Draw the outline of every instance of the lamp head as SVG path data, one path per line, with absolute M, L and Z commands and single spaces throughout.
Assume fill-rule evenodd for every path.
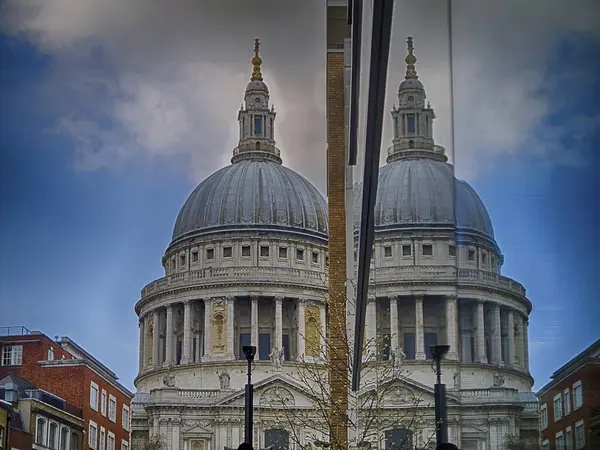
M 246 358 L 249 362 L 254 360 L 254 357 L 256 353 L 256 346 L 243 346 L 242 349 Z
M 449 351 L 450 347 L 449 345 L 434 345 L 430 347 L 430 349 L 433 359 L 442 359 L 447 352 Z

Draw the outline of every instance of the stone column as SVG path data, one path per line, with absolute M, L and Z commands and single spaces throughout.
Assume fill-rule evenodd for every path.
M 508 361 L 506 362 L 507 366 L 512 367 L 515 363 L 515 345 L 514 322 L 514 314 L 512 309 L 509 309 L 507 316 L 507 330 L 508 334 L 507 338 L 508 352 Z
M 140 334 L 139 335 L 139 370 L 140 374 L 143 371 L 144 367 L 144 352 L 145 344 L 144 335 L 145 327 L 144 322 L 144 317 L 142 316 L 139 320 L 139 330 Z
M 299 299 L 298 301 L 297 318 L 298 322 L 297 333 L 298 333 L 297 340 L 297 358 L 300 362 L 304 359 L 305 353 L 305 303 L 304 299 Z
M 524 339 L 523 319 L 520 313 L 517 313 L 517 347 L 519 362 L 519 367 L 525 368 L 524 353 L 523 349 Z
M 204 336 L 204 352 L 203 359 L 210 360 L 211 350 L 211 329 L 212 307 L 212 299 L 204 299 L 205 310 L 204 323 L 204 328 L 203 332 Z
M 523 320 L 523 345 L 524 363 L 524 367 L 529 373 L 529 362 L 528 339 L 528 317 L 524 315 Z
M 391 344 L 391 351 L 397 352 L 400 346 L 399 344 L 398 321 L 398 297 L 393 295 L 390 299 L 390 322 Z
M 457 296 L 454 294 L 446 296 L 446 334 L 447 344 L 451 346 L 447 355 L 447 359 L 455 361 L 459 359 L 458 346 L 458 321 Z
M 196 344 L 194 356 L 194 362 L 196 363 L 200 362 L 201 354 L 200 350 L 201 346 L 200 331 L 196 331 L 195 336 L 195 340 Z
M 415 360 L 426 360 L 426 355 L 424 346 L 424 328 L 423 305 L 423 295 L 416 295 L 415 298 L 415 324 L 416 336 L 415 334 L 416 349 Z
M 500 308 L 498 304 L 495 302 L 492 308 L 493 314 L 493 319 L 494 323 L 492 333 L 492 351 L 493 363 L 497 365 L 503 365 L 502 351 L 501 338 L 501 321 Z
M 275 332 L 274 347 L 277 349 L 283 349 L 282 336 L 282 305 L 283 297 L 278 296 L 274 298 L 275 304 Z
M 255 360 L 259 360 L 259 347 L 258 343 L 259 337 L 258 309 L 258 305 L 259 297 L 253 296 L 255 297 L 251 297 L 251 328 L 250 345 L 256 347 Z
M 159 327 L 159 308 L 153 310 L 153 331 L 152 338 L 153 342 L 152 353 L 152 363 L 153 368 L 158 369 L 159 367 L 159 336 L 160 332 Z
M 148 349 L 149 327 L 149 318 L 147 313 L 144 317 L 144 332 L 143 361 L 143 368 L 145 369 L 148 365 L 149 354 L 148 353 Z
M 327 346 L 326 331 L 327 333 L 326 324 L 326 304 L 324 303 L 319 307 L 320 319 L 320 335 L 321 357 L 325 358 L 327 354 Z
M 173 363 L 173 308 L 171 304 L 167 305 L 166 322 L 166 353 L 164 365 L 166 367 L 170 367 Z
M 369 295 L 367 300 L 365 324 L 366 353 L 364 356 L 365 361 L 375 361 L 377 358 L 377 340 L 376 309 L 376 297 L 373 295 Z
M 191 326 L 191 300 L 184 300 L 184 328 L 182 348 L 182 355 L 181 364 L 190 364 L 190 348 Z
M 476 307 L 476 362 L 487 364 L 487 359 L 485 351 L 485 335 L 484 328 L 485 324 L 484 315 L 484 304 L 482 301 L 478 301 Z
M 235 297 L 232 296 L 227 298 L 228 302 L 227 333 L 227 354 L 230 359 L 235 359 L 234 350 L 234 333 L 235 303 Z
M 181 419 L 179 418 L 176 418 L 172 419 L 172 447 L 170 447 L 174 450 L 179 450 L 180 448 L 180 431 Z

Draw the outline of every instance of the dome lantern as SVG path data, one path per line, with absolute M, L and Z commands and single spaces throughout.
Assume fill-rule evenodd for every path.
M 414 54 L 413 37 L 407 37 L 406 73 L 405 78 L 399 86 L 398 94 L 399 108 L 393 107 L 391 112 L 393 119 L 394 136 L 393 145 L 388 151 L 387 163 L 391 162 L 401 158 L 428 158 L 446 162 L 447 157 L 443 148 L 434 144 L 433 135 L 433 121 L 435 114 L 429 103 L 426 104 L 426 94 L 423 84 L 418 78 L 416 67 L 417 58 Z
M 254 55 L 251 61 L 253 66 L 251 78 L 245 90 L 244 102 L 238 114 L 239 130 L 239 143 L 233 152 L 232 163 L 248 159 L 266 159 L 281 164 L 280 150 L 275 146 L 274 131 L 276 113 L 273 107 L 269 105 L 269 90 L 264 82 L 261 69 L 262 61 L 259 55 L 260 41 L 255 38 Z

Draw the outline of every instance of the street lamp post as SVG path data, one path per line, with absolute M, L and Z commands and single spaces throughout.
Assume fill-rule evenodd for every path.
M 252 434 L 253 418 L 253 388 L 251 376 L 252 370 L 252 364 L 256 351 L 256 346 L 243 346 L 242 349 L 248 363 L 247 383 L 245 387 L 245 425 L 244 442 L 252 446 L 253 432 Z
M 437 381 L 434 387 L 435 403 L 435 413 L 436 435 L 436 445 L 448 442 L 446 410 L 446 402 L 445 385 L 441 383 L 441 360 L 449 350 L 449 345 L 434 345 L 429 348 L 436 363 L 436 371 Z

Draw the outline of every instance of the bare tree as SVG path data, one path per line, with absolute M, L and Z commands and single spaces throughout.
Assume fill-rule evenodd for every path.
M 518 436 L 514 435 L 506 435 L 504 443 L 504 450 L 539 450 L 540 448 L 539 444 L 537 439 L 531 438 L 522 438 Z
M 305 389 L 312 401 L 313 407 L 309 409 L 299 408 L 291 403 L 288 395 L 275 396 L 270 406 L 276 411 L 274 415 L 279 427 L 288 431 L 291 439 L 299 446 L 310 444 L 323 447 L 336 447 L 331 441 L 332 429 L 340 416 L 345 417 L 349 433 L 349 446 L 363 448 L 375 447 L 375 443 L 384 436 L 398 449 L 415 448 L 413 441 L 425 428 L 425 421 L 432 411 L 420 396 L 401 386 L 398 380 L 406 379 L 410 375 L 403 367 L 404 355 L 401 349 L 390 349 L 390 335 L 380 335 L 365 342 L 363 367 L 361 375 L 363 382 L 359 392 L 348 392 L 349 414 L 332 400 L 329 377 L 336 375 L 330 362 L 338 351 L 350 355 L 350 341 L 346 339 L 347 349 L 334 349 L 320 330 L 317 335 L 313 329 L 310 338 L 306 339 L 306 353 L 292 378 Z M 420 443 L 420 447 L 427 447 L 433 440 L 435 431 L 431 430 Z M 346 377 L 351 373 L 352 360 L 348 358 L 345 370 L 337 375 Z M 399 432 L 386 436 L 384 431 L 396 428 Z M 298 429 L 308 430 L 308 435 L 300 436 Z
M 144 440 L 142 444 L 138 448 L 141 450 L 164 450 L 167 448 L 161 436 L 157 435 L 156 435 Z M 136 448 L 132 450 L 137 450 Z

